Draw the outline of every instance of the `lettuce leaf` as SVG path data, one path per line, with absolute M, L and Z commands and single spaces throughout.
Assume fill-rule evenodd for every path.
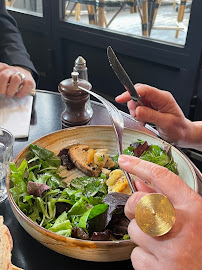
M 56 220 L 53 226 L 49 228 L 49 230 L 58 234 L 61 235 L 68 237 L 71 236 L 72 227 L 70 221 L 67 216 L 67 213 L 65 212 L 63 212 Z
M 78 227 L 82 228 L 83 230 L 87 232 L 86 225 L 87 225 L 87 221 L 90 220 L 106 211 L 108 208 L 108 204 L 99 204 L 97 205 L 96 205 L 84 213 L 82 217 L 80 218 L 79 222 Z

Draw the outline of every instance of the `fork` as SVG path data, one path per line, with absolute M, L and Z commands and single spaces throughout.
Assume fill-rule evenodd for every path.
M 87 92 L 95 97 L 103 103 L 109 114 L 112 124 L 113 125 L 116 137 L 117 148 L 118 150 L 118 155 L 121 155 L 123 152 L 122 145 L 122 141 L 124 125 L 124 121 L 122 116 L 119 110 L 110 102 L 101 96 L 91 91 L 80 86 L 78 86 L 79 89 Z M 137 190 L 135 186 L 135 184 L 132 178 L 131 174 L 130 174 L 124 170 L 123 171 L 126 177 L 130 187 L 133 193 Z

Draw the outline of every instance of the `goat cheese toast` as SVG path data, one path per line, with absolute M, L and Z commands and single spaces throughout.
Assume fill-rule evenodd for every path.
M 69 150 L 68 154 L 72 162 L 76 167 L 87 175 L 90 176 L 98 177 L 102 171 L 103 168 L 110 169 L 115 167 L 115 163 L 107 154 L 108 150 L 106 149 L 93 149 L 86 145 L 80 144 L 76 145 L 74 145 L 69 148 Z

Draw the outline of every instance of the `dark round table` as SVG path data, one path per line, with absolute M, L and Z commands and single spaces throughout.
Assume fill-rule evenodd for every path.
M 0 213 L 4 218 L 4 222 L 8 227 L 11 233 L 13 240 L 12 262 L 13 264 L 26 270 L 51 270 L 74 269 L 85 269 L 92 270 L 103 267 L 105 269 L 119 268 L 132 269 L 132 265 L 130 260 L 117 262 L 92 262 L 79 260 L 61 255 L 47 248 L 38 242 L 27 233 L 21 226 L 16 219 L 11 209 L 8 199 L 0 204 Z M 53 92 L 38 90 L 34 99 L 29 136 L 27 139 L 16 139 L 14 146 L 14 156 L 16 156 L 22 149 L 35 140 L 43 136 L 58 130 L 62 129 L 61 118 L 61 114 L 65 107 L 64 103 L 61 99 L 60 94 Z M 92 100 L 93 116 L 90 122 L 90 125 L 111 125 L 111 121 L 107 112 L 103 105 Z M 140 125 L 129 115 L 122 112 L 124 120 L 125 127 L 144 131 L 153 135 L 157 135 L 154 129 L 147 124 L 145 128 Z M 201 190 L 201 184 L 199 180 L 200 188 Z

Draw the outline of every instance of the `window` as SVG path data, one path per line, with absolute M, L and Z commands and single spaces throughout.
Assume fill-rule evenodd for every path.
M 43 12 L 42 11 L 42 0 L 6 0 L 6 6 L 12 9 L 17 9 L 21 11 L 26 11 L 28 13 L 34 13 L 34 15 L 36 15 L 41 16 Z
M 64 20 L 68 22 L 77 23 L 85 25 L 89 25 L 100 28 L 132 36 L 144 37 L 160 41 L 181 45 L 185 45 L 190 14 L 192 1 L 185 0 L 179 1 L 181 0 L 73 0 L 69 1 L 64 1 Z

